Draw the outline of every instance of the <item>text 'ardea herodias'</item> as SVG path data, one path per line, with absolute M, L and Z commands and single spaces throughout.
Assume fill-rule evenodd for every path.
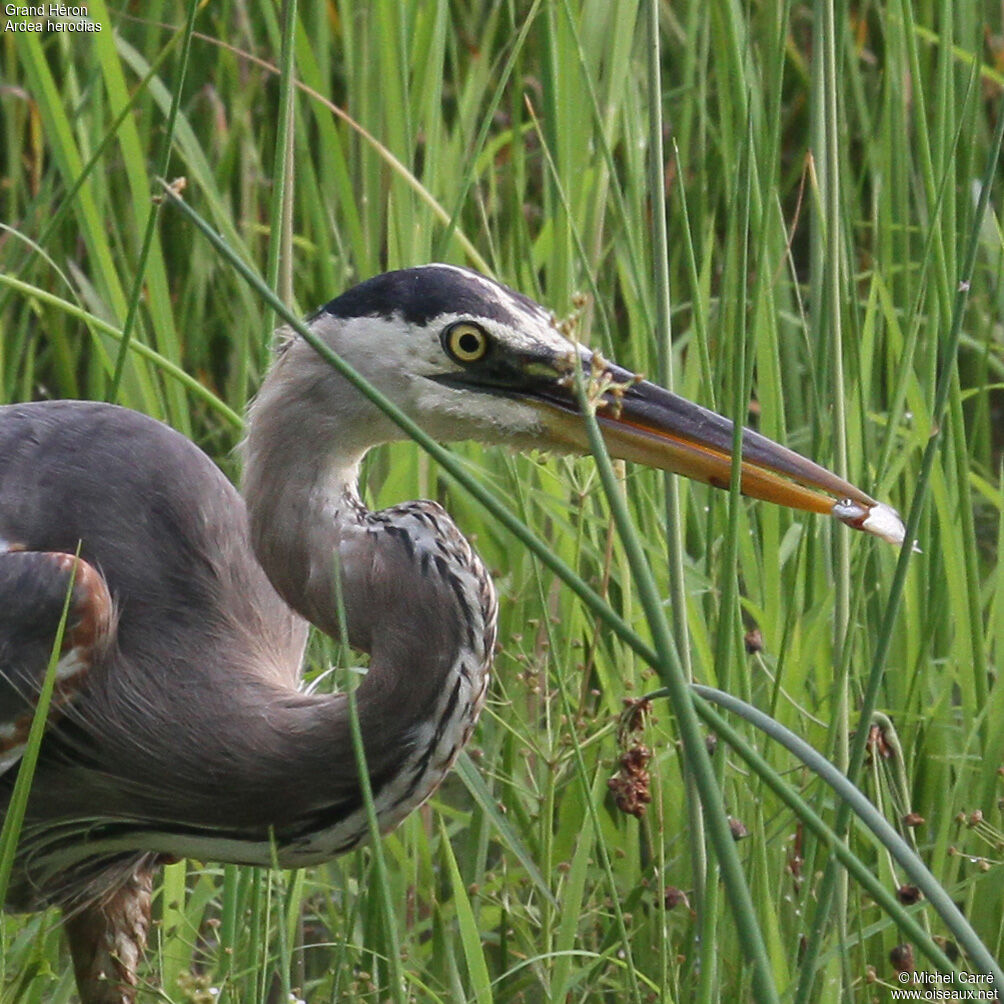
M 357 693 L 361 730 L 381 830 L 390 830 L 434 791 L 467 741 L 484 702 L 496 630 L 496 594 L 482 563 L 439 504 L 416 500 L 371 513 L 361 503 L 356 484 L 360 461 L 372 446 L 403 437 L 399 429 L 298 337 L 283 345 L 249 413 L 243 500 L 203 452 L 170 428 L 135 412 L 99 403 L 56 401 L 0 408 L 0 771 L 15 764 L 22 752 L 71 578 L 75 575 L 67 635 L 7 903 L 11 909 L 63 906 L 81 998 L 87 1004 L 129 1004 L 149 920 L 151 873 L 163 855 L 262 865 L 298 866 L 321 862 L 354 846 L 368 834 L 344 695 L 306 694 L 298 688 L 308 621 L 338 638 L 342 603 L 349 644 L 371 654 L 370 668 Z M 589 448 L 570 377 L 575 366 L 595 369 L 593 355 L 568 341 L 539 304 L 468 269 L 434 264 L 381 275 L 351 289 L 312 316 L 311 329 L 434 437 L 579 451 Z M 602 371 L 623 388 L 601 403 L 597 413 L 611 454 L 717 484 L 729 484 L 731 422 L 605 362 Z M 838 518 L 891 539 L 902 540 L 903 526 L 892 511 L 830 472 L 751 431 L 744 437 L 743 489 L 748 494 Z M 5 813 L 16 770 L 0 776 L 0 807 Z

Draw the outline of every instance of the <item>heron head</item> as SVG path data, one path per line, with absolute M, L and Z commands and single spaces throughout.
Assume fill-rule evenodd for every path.
M 730 482 L 734 426 L 728 419 L 679 397 L 575 343 L 546 309 L 527 297 L 467 268 L 434 264 L 381 274 L 350 289 L 310 317 L 310 326 L 336 352 L 436 438 L 446 441 L 470 439 L 569 452 L 589 452 L 588 435 L 579 404 L 583 385 L 612 455 L 727 488 Z M 898 542 L 903 539 L 902 523 L 894 512 L 843 479 L 754 431 L 743 431 L 742 490 L 747 494 L 798 509 L 832 514 L 852 525 Z M 331 419 L 341 440 L 361 449 L 402 436 L 396 426 L 304 345 L 298 344 L 294 354 L 298 371 L 312 374 L 307 382 L 320 412 Z

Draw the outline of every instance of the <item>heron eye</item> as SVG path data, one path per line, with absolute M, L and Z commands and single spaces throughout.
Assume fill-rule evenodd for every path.
M 489 338 L 486 332 L 479 326 L 470 322 L 461 321 L 450 325 L 443 333 L 443 344 L 446 351 L 455 361 L 465 364 L 476 362 L 485 357 L 490 345 Z

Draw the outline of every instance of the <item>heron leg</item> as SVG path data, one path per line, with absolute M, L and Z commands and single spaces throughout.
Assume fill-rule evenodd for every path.
M 81 1004 L 134 1004 L 137 990 L 137 969 L 145 947 L 150 920 L 152 884 L 152 869 L 142 864 L 112 893 L 100 901 L 75 911 L 65 920 L 65 929 L 72 957 Z

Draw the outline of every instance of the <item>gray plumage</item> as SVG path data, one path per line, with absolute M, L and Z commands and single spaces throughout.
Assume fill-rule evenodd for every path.
M 343 615 L 349 644 L 370 654 L 370 667 L 357 693 L 365 752 L 381 828 L 391 829 L 434 790 L 471 734 L 484 700 L 495 638 L 496 597 L 480 559 L 439 505 L 416 501 L 369 513 L 356 492 L 359 463 L 371 446 L 403 437 L 397 427 L 298 338 L 286 341 L 249 412 L 243 500 L 215 465 L 185 437 L 146 416 L 104 404 L 62 401 L 0 407 L 0 813 L 5 808 L 72 575 L 75 582 L 53 706 L 36 773 L 6 906 L 30 910 L 52 902 L 65 908 L 80 992 L 86 1004 L 127 1004 L 135 998 L 135 970 L 149 923 L 150 874 L 161 856 L 184 855 L 242 863 L 270 864 L 273 836 L 280 864 L 320 862 L 353 846 L 367 835 L 345 696 L 304 693 L 299 684 L 308 620 L 338 638 Z M 587 445 L 572 384 L 576 368 L 600 379 L 597 414 L 614 454 L 717 483 L 728 480 L 731 423 L 570 344 L 540 305 L 468 269 L 439 265 L 387 273 L 349 290 L 309 319 L 313 330 L 433 436 L 582 451 Z M 840 498 L 838 517 L 864 530 L 877 511 L 888 531 L 891 512 L 842 479 L 755 433 L 745 434 L 744 487 L 750 494 L 824 513 Z

